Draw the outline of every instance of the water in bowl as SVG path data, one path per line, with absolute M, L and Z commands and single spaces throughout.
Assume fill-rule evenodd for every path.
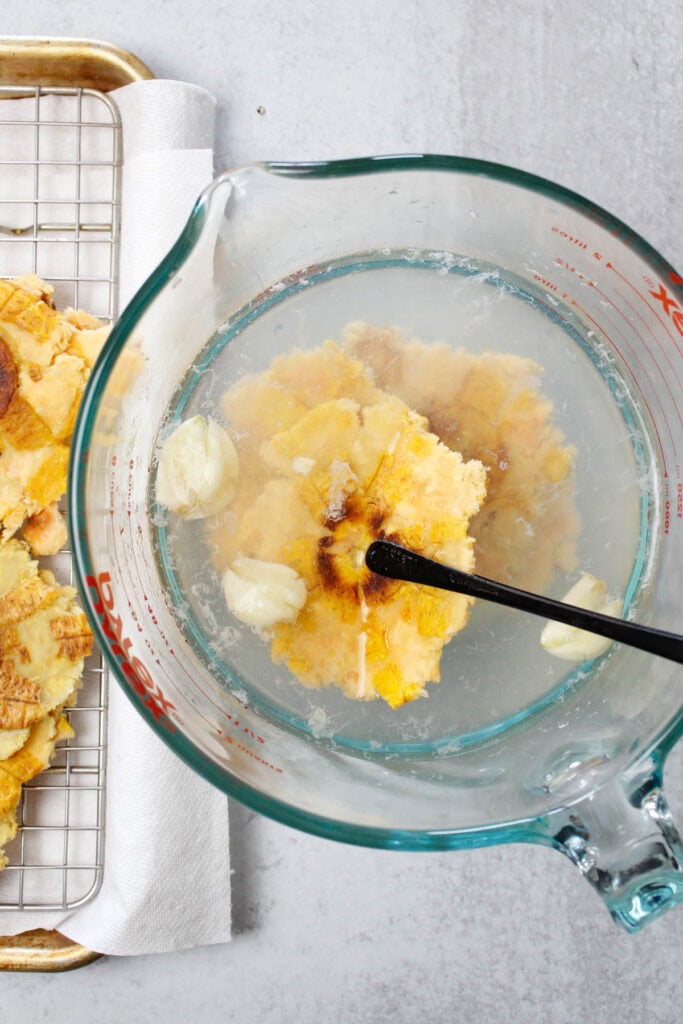
M 636 603 L 653 561 L 654 461 L 643 415 L 620 369 L 598 335 L 581 322 L 573 309 L 502 269 L 452 255 L 424 260 L 411 253 L 377 253 L 349 258 L 279 282 L 224 322 L 195 360 L 177 390 L 159 431 L 160 443 L 179 422 L 198 413 L 220 419 L 219 400 L 226 388 L 243 374 L 265 371 L 274 357 L 297 347 L 314 348 L 327 338 L 339 339 L 351 319 L 395 326 L 426 343 L 442 341 L 477 354 L 490 350 L 532 358 L 543 367 L 543 392 L 554 404 L 554 422 L 576 448 L 576 504 L 581 520 L 576 567 L 606 581 L 610 593 L 623 596 L 626 610 Z M 466 628 L 443 649 L 440 684 L 428 686 L 429 695 L 393 711 L 381 701 L 355 702 L 335 689 L 307 690 L 281 665 L 273 665 L 267 644 L 228 613 L 219 579 L 208 558 L 203 524 L 168 516 L 154 506 L 153 485 L 150 498 L 158 565 L 184 636 L 214 676 L 227 687 L 244 695 L 255 709 L 285 726 L 362 753 L 404 754 L 448 752 L 481 741 L 521 721 L 598 671 L 613 670 L 618 650 L 593 665 L 575 665 L 555 659 L 539 647 L 541 619 L 479 602 Z M 577 575 L 557 573 L 547 590 L 560 597 Z

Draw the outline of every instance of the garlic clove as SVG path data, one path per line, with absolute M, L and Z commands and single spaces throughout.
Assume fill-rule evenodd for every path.
M 581 577 L 570 589 L 562 599 L 564 603 L 573 604 L 586 610 L 599 611 L 605 600 L 606 590 L 606 583 L 589 573 L 582 573 Z
M 242 622 L 260 629 L 267 629 L 280 622 L 293 622 L 306 602 L 307 593 L 306 584 L 296 571 L 283 564 L 238 556 L 223 577 L 224 594 L 230 611 Z
M 163 446 L 159 460 L 156 483 L 156 496 L 159 503 L 188 520 L 205 518 L 222 510 L 234 498 L 238 469 L 237 452 L 227 432 L 211 418 L 196 415 L 185 421 L 168 437 Z
M 542 648 L 558 658 L 574 661 L 591 660 L 605 653 L 613 642 L 608 638 L 555 621 L 548 621 L 541 634 L 540 643 Z M 622 608 L 621 600 L 605 600 L 606 584 L 590 574 L 584 573 L 579 580 L 563 597 L 562 602 L 606 615 L 619 616 Z

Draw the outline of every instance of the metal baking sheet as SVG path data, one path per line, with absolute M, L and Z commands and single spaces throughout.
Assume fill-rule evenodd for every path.
M 104 44 L 76 40 L 0 39 L 0 277 L 34 273 L 54 286 L 57 306 L 81 307 L 108 322 L 117 315 L 117 281 L 120 204 L 121 126 L 117 109 L 106 91 L 153 75 L 136 57 Z M 98 651 L 88 659 L 77 704 L 67 712 L 76 736 L 58 747 L 51 767 L 26 785 L 18 815 L 19 835 L 6 847 L 10 863 L 0 875 L 0 911 L 70 911 L 95 896 L 102 880 L 105 818 L 107 670 Z M 98 956 L 54 931 L 34 930 L 0 940 L 0 970 L 63 970 L 86 964 Z M 73 582 L 70 550 L 44 562 L 62 582 Z

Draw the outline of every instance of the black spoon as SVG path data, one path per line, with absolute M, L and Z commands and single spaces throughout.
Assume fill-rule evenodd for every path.
M 587 610 L 455 569 L 420 555 L 394 542 L 379 540 L 372 542 L 366 553 L 366 564 L 371 571 L 386 577 L 416 583 L 480 598 L 567 624 L 683 664 L 683 636 L 659 630 Z

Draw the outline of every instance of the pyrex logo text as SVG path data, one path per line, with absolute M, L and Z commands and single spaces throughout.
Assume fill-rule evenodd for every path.
M 651 289 L 649 293 L 652 297 L 661 303 L 664 312 L 672 322 L 679 334 L 683 337 L 683 311 L 680 307 L 678 301 L 668 292 L 663 284 L 660 285 L 657 291 Z M 672 281 L 677 284 L 683 284 L 683 279 L 678 275 L 672 272 L 671 277 Z

